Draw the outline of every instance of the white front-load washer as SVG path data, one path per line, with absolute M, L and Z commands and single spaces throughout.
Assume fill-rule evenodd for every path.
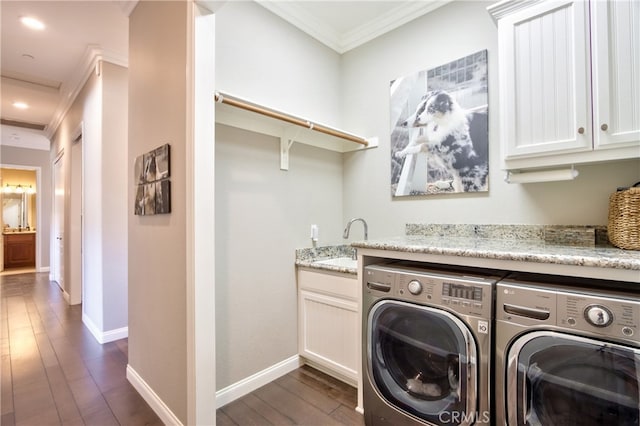
M 465 425 L 490 423 L 490 374 L 492 339 L 492 287 L 500 277 L 488 272 L 438 269 L 431 265 L 397 262 L 392 264 L 371 265 L 364 267 L 363 290 L 363 389 L 365 421 L 367 425 Z

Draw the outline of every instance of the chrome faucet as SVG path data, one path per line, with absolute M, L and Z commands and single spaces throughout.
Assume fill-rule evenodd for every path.
M 353 222 L 357 221 L 361 221 L 363 223 L 364 229 L 364 239 L 367 240 L 368 238 L 368 228 L 367 224 L 365 220 L 361 218 L 352 218 L 347 224 L 344 230 L 343 237 L 346 240 L 349 236 L 350 228 Z

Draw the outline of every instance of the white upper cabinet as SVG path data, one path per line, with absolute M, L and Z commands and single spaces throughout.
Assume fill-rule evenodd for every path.
M 561 3 L 547 2 L 520 11 L 499 21 L 499 45 L 501 112 L 502 140 L 506 145 L 506 158 L 558 151 L 582 151 L 591 149 L 590 115 L 588 106 L 589 100 L 589 83 L 587 9 L 587 3 L 569 1 Z
M 640 32 L 640 2 L 634 0 L 560 1 L 523 0 L 519 1 L 504 1 L 488 8 L 498 24 L 499 44 L 500 133 L 503 168 L 511 170 L 555 166 L 640 157 Z
M 591 18 L 593 78 L 594 120 L 594 148 L 599 149 L 628 145 L 637 146 L 640 139 L 640 4 L 637 0 L 625 1 L 599 1 L 591 3 Z

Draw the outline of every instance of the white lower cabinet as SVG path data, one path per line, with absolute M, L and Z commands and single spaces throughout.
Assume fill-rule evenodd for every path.
M 360 292 L 356 275 L 312 270 L 299 268 L 297 273 L 298 285 L 298 342 L 299 354 L 313 365 L 337 378 L 356 386 L 358 381 L 360 336 L 360 321 L 358 303 Z

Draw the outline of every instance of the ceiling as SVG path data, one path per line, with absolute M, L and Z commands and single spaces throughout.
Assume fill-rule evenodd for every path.
M 26 147 L 46 144 L 88 77 L 97 58 L 126 66 L 128 56 L 128 17 L 138 0 L 35 1 L 21 0 L 17 1 L 0 1 L 1 29 L 1 94 L 2 144 Z M 341 54 L 393 29 L 446 3 L 451 0 L 353 0 L 349 1 L 277 0 L 258 0 L 259 4 Z M 45 30 L 30 30 L 19 21 L 22 16 L 36 17 L 44 23 Z M 12 104 L 18 100 L 29 105 L 28 109 L 18 109 Z

